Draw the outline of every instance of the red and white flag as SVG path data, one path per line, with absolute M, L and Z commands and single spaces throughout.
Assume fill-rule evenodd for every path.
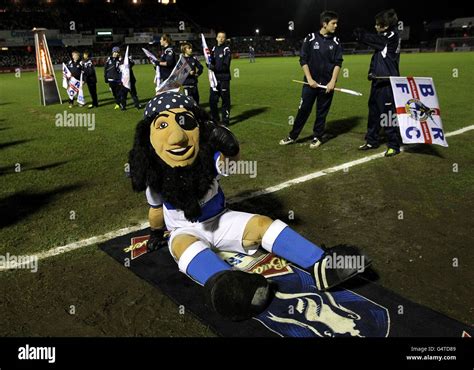
M 201 34 L 202 42 L 203 52 L 208 70 L 208 76 L 210 84 L 210 87 L 215 91 L 217 91 L 217 81 L 214 73 L 210 68 L 209 70 L 210 62 L 210 58 L 211 54 L 206 42 L 205 38 L 203 34 Z
M 445 137 L 440 114 L 439 104 L 433 79 L 428 77 L 390 77 L 390 80 L 396 108 L 397 119 L 403 143 L 408 144 L 421 143 L 441 145 L 447 147 L 448 145 Z

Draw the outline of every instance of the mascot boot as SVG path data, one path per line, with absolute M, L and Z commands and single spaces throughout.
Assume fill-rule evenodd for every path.
M 248 319 L 263 312 L 270 303 L 273 297 L 272 287 L 263 276 L 255 273 L 247 273 L 242 271 L 232 270 L 226 270 L 218 273 L 211 277 L 204 286 L 207 305 L 222 316 L 233 321 L 240 321 Z

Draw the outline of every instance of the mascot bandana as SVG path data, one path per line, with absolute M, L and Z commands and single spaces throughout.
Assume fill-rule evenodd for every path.
M 263 215 L 232 211 L 226 207 L 225 197 L 218 180 L 227 174 L 221 172 L 220 161 L 235 161 L 239 159 L 240 149 L 237 139 L 229 129 L 214 122 L 191 98 L 179 93 L 165 92 L 153 98 L 146 106 L 143 119 L 137 124 L 134 145 L 129 154 L 130 171 L 133 189 L 138 192 L 145 191 L 149 206 L 149 219 L 151 231 L 148 247 L 151 251 L 167 245 L 178 265 L 179 270 L 204 287 L 205 300 L 209 307 L 227 319 L 236 321 L 248 319 L 264 311 L 275 295 L 272 286 L 262 275 L 236 270 L 219 258 L 215 251 L 228 251 L 252 255 L 260 247 L 285 259 L 311 272 L 314 276 L 318 291 L 325 291 L 354 276 L 371 263 L 356 247 L 341 245 L 325 250 L 306 239 L 280 220 L 275 220 Z M 333 262 L 333 258 L 356 257 L 364 262 L 364 266 L 342 266 Z M 170 232 L 169 241 L 165 236 L 165 230 Z

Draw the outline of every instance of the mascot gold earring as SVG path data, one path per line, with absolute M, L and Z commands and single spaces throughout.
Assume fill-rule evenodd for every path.
M 238 160 L 240 152 L 239 143 L 230 130 L 211 121 L 208 115 L 191 98 L 179 93 L 165 92 L 153 98 L 146 106 L 143 119 L 137 124 L 134 145 L 129 155 L 130 171 L 133 189 L 138 192 L 145 191 L 149 206 L 149 219 L 151 231 L 148 248 L 153 251 L 166 245 L 179 266 L 179 270 L 204 287 L 205 299 L 210 308 L 228 319 L 236 321 L 248 319 L 264 311 L 273 298 L 273 286 L 261 275 L 236 270 L 219 258 L 215 251 L 230 251 L 251 255 L 260 247 L 310 271 L 314 276 L 318 290 L 327 290 L 354 276 L 362 269 L 358 266 L 336 267 L 335 257 L 360 256 L 367 266 L 369 262 L 356 247 L 342 245 L 325 250 L 312 243 L 293 230 L 285 223 L 262 215 L 233 211 L 227 208 L 224 194 L 219 184 L 219 177 L 227 175 L 221 172 L 221 162 Z M 170 232 L 170 239 L 165 238 L 165 230 Z

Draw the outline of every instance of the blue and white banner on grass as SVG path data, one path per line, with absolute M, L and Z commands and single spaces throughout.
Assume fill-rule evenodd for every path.
M 207 43 L 203 34 L 201 34 L 202 44 L 204 57 L 205 57 L 206 64 L 208 68 L 208 76 L 210 84 L 210 88 L 211 87 L 213 91 L 217 91 L 217 80 L 214 73 L 211 69 L 209 69 L 211 62 L 210 64 L 210 59 L 211 55 L 210 54 L 210 50 L 207 45 Z
M 441 145 L 447 147 L 448 145 L 444 133 L 440 112 L 439 104 L 433 79 L 428 77 L 390 77 L 390 80 L 396 108 L 397 119 L 403 143 L 408 144 L 420 143 Z

